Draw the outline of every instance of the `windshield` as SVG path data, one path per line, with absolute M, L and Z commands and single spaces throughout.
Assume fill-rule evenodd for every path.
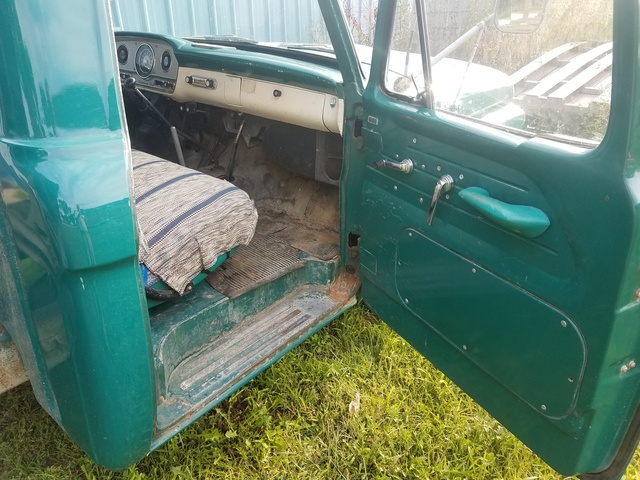
M 332 52 L 329 36 L 320 11 L 317 0 L 192 0 L 188 2 L 168 2 L 164 0 L 148 0 L 142 3 L 128 0 L 110 0 L 114 29 L 155 33 L 191 39 L 195 41 L 258 44 L 289 49 L 299 49 L 322 55 Z

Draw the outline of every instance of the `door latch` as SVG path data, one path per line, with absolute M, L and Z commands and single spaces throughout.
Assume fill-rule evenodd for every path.
M 407 174 L 413 172 L 414 166 L 413 161 L 409 159 L 405 159 L 400 162 L 395 162 L 384 159 L 382 159 L 373 163 L 373 168 L 378 169 L 385 167 Z
M 429 208 L 427 218 L 427 223 L 431 225 L 435 212 L 437 204 L 440 198 L 441 194 L 450 191 L 453 185 L 454 181 L 451 175 L 445 175 L 440 178 L 436 184 Z

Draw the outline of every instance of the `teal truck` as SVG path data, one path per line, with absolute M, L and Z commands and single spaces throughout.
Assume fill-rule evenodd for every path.
M 592 478 L 618 478 L 635 450 L 640 429 L 640 231 L 640 1 L 571 2 L 508 0 L 487 3 L 393 0 L 354 2 L 229 1 L 151 2 L 6 0 L 0 11 L 0 392 L 29 379 L 39 403 L 94 461 L 111 469 L 124 469 L 176 434 L 356 302 L 361 300 L 557 471 Z M 125 21 L 128 7 L 144 21 Z M 443 10 L 443 4 L 460 4 L 455 12 Z

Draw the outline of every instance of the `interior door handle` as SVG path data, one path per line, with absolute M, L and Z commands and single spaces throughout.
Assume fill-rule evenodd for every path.
M 402 172 L 407 174 L 412 172 L 414 168 L 413 161 L 409 159 L 405 159 L 400 162 L 395 162 L 384 159 L 382 159 L 373 163 L 372 165 L 375 169 L 379 169 L 385 167 Z
M 531 206 L 509 204 L 496 199 L 492 198 L 487 190 L 477 187 L 469 187 L 458 192 L 458 196 L 467 203 L 479 211 L 487 219 L 505 228 L 528 238 L 533 238 L 538 236 L 545 232 L 550 225 L 550 221 L 548 217 L 543 211 Z
M 437 204 L 442 193 L 445 193 L 451 190 L 454 182 L 451 175 L 445 175 L 440 178 L 436 184 L 429 208 L 427 218 L 427 223 L 431 225 L 435 212 Z

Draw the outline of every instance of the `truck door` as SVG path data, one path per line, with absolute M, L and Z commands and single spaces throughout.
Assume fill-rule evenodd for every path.
M 441 12 L 427 1 L 394 0 L 379 3 L 375 40 L 367 83 L 362 96 L 362 148 L 351 156 L 351 172 L 359 164 L 357 220 L 362 298 L 384 320 L 554 468 L 565 475 L 599 471 L 608 478 L 622 472 L 637 444 L 640 375 L 635 365 L 640 361 L 640 242 L 638 229 L 640 110 L 637 94 L 638 42 L 638 2 L 621 2 L 595 13 L 548 3 L 540 29 L 528 35 L 502 33 L 494 26 L 505 18 L 502 12 Z M 582 39 L 571 19 L 588 14 L 598 17 L 583 19 L 610 29 Z M 438 35 L 438 28 L 458 21 L 455 37 L 469 31 L 467 42 L 456 42 Z M 556 44 L 545 41 L 554 28 Z

